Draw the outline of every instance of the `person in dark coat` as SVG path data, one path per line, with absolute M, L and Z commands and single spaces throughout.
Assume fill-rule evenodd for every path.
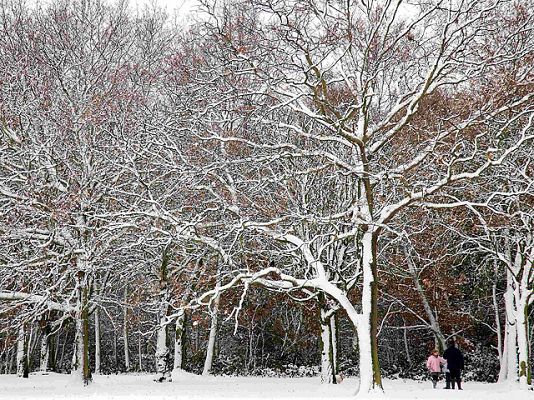
M 459 390 L 462 390 L 461 383 L 461 372 L 464 368 L 464 358 L 462 352 L 456 347 L 453 338 L 448 343 L 448 347 L 443 354 L 443 358 L 447 360 L 447 367 L 449 371 L 452 389 L 455 389 L 455 384 L 457 384 Z

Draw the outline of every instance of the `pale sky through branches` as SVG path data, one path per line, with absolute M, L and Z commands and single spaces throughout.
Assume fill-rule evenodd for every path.
M 187 17 L 198 5 L 196 0 L 130 0 L 132 6 L 140 5 L 140 6 L 148 4 L 155 4 L 161 6 L 165 8 L 169 14 L 178 13 L 180 19 L 186 19 Z

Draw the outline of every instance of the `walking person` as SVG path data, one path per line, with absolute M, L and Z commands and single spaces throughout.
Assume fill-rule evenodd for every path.
M 436 349 L 434 349 L 431 354 L 428 358 L 426 364 L 428 370 L 429 370 L 432 381 L 433 388 L 436 389 L 438 381 L 441 370 L 441 365 L 446 363 L 445 359 L 439 356 L 439 351 Z
M 450 374 L 451 388 L 454 389 L 457 384 L 458 390 L 462 390 L 461 383 L 461 372 L 464 368 L 464 358 L 462 352 L 457 348 L 453 339 L 448 340 L 448 347 L 443 354 L 443 358 L 446 360 L 448 369 Z

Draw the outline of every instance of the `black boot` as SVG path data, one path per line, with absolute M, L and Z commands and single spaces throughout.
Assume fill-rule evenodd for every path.
M 451 384 L 452 389 L 455 389 L 455 381 L 453 380 L 452 379 Z
M 459 378 L 457 381 L 458 390 L 463 390 L 461 386 L 461 381 Z

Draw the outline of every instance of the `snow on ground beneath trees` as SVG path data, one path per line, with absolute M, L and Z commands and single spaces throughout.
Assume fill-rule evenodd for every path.
M 346 378 L 341 385 L 321 386 L 319 377 L 311 378 L 232 377 L 225 376 L 205 377 L 189 374 L 183 374 L 170 383 L 153 383 L 153 376 L 147 374 L 109 375 L 95 376 L 94 381 L 90 386 L 84 387 L 69 375 L 53 374 L 46 375 L 32 374 L 29 379 L 18 378 L 14 375 L 0 375 L 0 399 L 12 400 L 25 399 L 82 399 L 95 400 L 126 399 L 130 400 L 143 399 L 157 400 L 162 399 L 200 399 L 222 399 L 229 398 L 262 399 L 353 399 L 358 378 Z M 525 400 L 534 398 L 533 392 L 527 392 L 516 390 L 505 385 L 474 382 L 464 382 L 464 391 L 455 391 L 438 389 L 432 389 L 429 381 L 420 382 L 416 381 L 390 380 L 385 379 L 385 395 L 379 399 L 413 399 L 430 400 L 434 399 L 461 400 L 474 400 L 478 399 L 489 400 Z

